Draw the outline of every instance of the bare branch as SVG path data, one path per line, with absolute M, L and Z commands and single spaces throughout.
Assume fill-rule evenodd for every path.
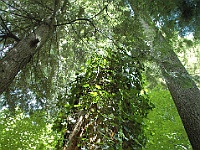
M 87 21 L 91 23 L 93 27 L 94 26 L 95 28 L 95 26 L 91 20 L 87 18 L 80 18 L 72 20 L 71 21 L 59 24 L 54 25 L 56 26 L 60 26 L 70 24 L 72 24 L 78 21 Z
M 104 6 L 102 10 L 101 10 L 96 14 L 91 18 L 93 18 L 97 17 L 99 15 L 105 10 L 107 10 L 108 4 Z
M 95 29 L 96 32 L 96 27 L 93 22 L 92 19 L 96 17 L 102 13 L 106 8 L 107 10 L 108 4 L 104 6 L 103 9 L 102 9 L 96 14 L 92 17 L 90 18 L 80 18 L 72 20 L 71 21 L 59 24 L 54 25 L 56 26 L 60 26 L 70 24 L 72 24 L 78 21 L 88 21 Z
M 4 29 L 6 33 L 0 36 L 2 39 L 11 38 L 15 39 L 18 43 L 20 40 L 20 39 L 9 30 L 4 21 L 2 17 L 0 15 L 0 20 L 1 24 L 0 22 L 1 25 Z

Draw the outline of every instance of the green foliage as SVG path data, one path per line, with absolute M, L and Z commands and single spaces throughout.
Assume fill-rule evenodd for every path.
M 191 146 L 188 139 L 182 123 L 176 108 L 172 99 L 169 92 L 161 86 L 158 86 L 155 88 L 149 93 L 150 99 L 155 105 L 155 107 L 153 111 L 151 111 L 148 115 L 148 120 L 145 121 L 147 125 L 146 131 L 145 132 L 148 136 L 148 141 L 146 147 L 143 149 L 153 150 L 162 149 L 166 149 L 186 150 L 184 149 L 190 150 Z
M 76 112 L 80 112 L 82 110 L 90 114 L 84 126 L 84 130 L 82 134 L 78 136 L 79 147 L 84 147 L 91 150 L 93 143 L 96 148 L 113 149 L 140 149 L 146 144 L 146 139 L 143 132 L 144 130 L 144 123 L 143 119 L 152 108 L 153 106 L 149 101 L 147 96 L 143 90 L 143 83 L 140 70 L 141 70 L 139 61 L 130 60 L 130 58 L 121 53 L 109 52 L 109 51 L 104 55 L 98 55 L 91 58 L 88 62 L 86 67 L 82 67 L 75 80 L 68 86 L 69 90 L 65 100 L 64 98 L 63 100 L 65 107 L 61 113 L 61 117 L 55 123 L 68 124 L 63 128 L 72 129 L 77 122 L 77 116 Z M 70 117 L 75 118 L 67 121 L 61 118 L 68 118 Z M 95 141 L 90 141 L 92 137 Z
M 143 1 L 139 0 L 135 0 L 133 1 L 136 8 L 136 3 L 141 10 L 145 11 L 144 13 L 150 14 L 152 19 L 156 24 L 156 25 L 164 31 L 167 36 L 169 36 L 175 32 L 175 31 L 179 33 L 180 36 L 184 36 L 192 33 L 198 40 L 199 36 L 199 13 L 200 8 L 199 10 L 200 5 L 198 1 L 199 0 L 192 0 L 194 1 L 186 0 L 170 0 L 166 3 L 165 1 L 155 0 L 147 0 Z
M 17 109 L 15 117 L 3 118 L 8 111 L 2 112 L 1 129 L 2 129 L 1 144 L 1 149 L 15 149 L 19 148 L 24 149 L 44 149 L 56 147 L 61 149 L 63 140 L 50 131 L 49 124 L 41 113 L 29 114 L 40 109 L 48 111 L 52 120 L 56 119 L 53 127 L 68 138 L 77 122 L 80 117 L 80 112 L 85 112 L 85 120 L 82 127 L 82 130 L 77 139 L 79 147 L 83 147 L 92 148 L 92 144 L 101 149 L 140 149 L 146 144 L 146 138 L 144 134 L 145 127 L 143 119 L 152 108 L 152 104 L 150 103 L 143 87 L 143 78 L 141 74 L 143 67 L 141 61 L 152 55 L 151 50 L 148 44 L 149 39 L 144 34 L 139 18 L 144 15 L 151 16 L 155 26 L 149 20 L 145 20 L 154 27 L 158 27 L 165 37 L 166 41 L 173 45 L 177 52 L 183 52 L 183 48 L 193 47 L 193 43 L 189 40 L 179 41 L 177 32 L 182 33 L 187 25 L 192 32 L 196 31 L 196 36 L 198 36 L 199 20 L 199 16 L 189 16 L 188 22 L 185 22 L 183 17 L 179 11 L 180 7 L 179 0 L 174 1 L 146 0 L 117 0 L 113 1 L 97 0 L 63 0 L 57 5 L 61 7 L 56 13 L 56 29 L 53 36 L 49 39 L 43 47 L 33 58 L 31 62 L 16 76 L 14 81 L 3 98 L 5 101 L 4 106 L 9 106 L 11 112 L 18 105 L 25 113 L 24 113 Z M 1 35 L 5 35 L 9 32 L 21 39 L 34 31 L 40 24 L 45 23 L 46 19 L 51 16 L 54 8 L 54 0 L 36 0 L 32 1 L 28 0 L 5 0 L 0 2 L 1 19 Z M 162 103 L 162 108 L 158 107 L 148 116 L 153 119 L 148 123 L 153 131 L 147 131 L 154 135 L 146 147 L 150 149 L 160 149 L 164 147 L 166 149 L 173 149 L 179 146 L 189 147 L 186 139 L 181 134 L 179 130 L 181 124 L 179 120 L 174 126 L 171 121 L 171 117 L 176 111 L 173 106 L 168 115 L 165 114 L 166 110 L 164 108 L 171 108 L 166 91 L 155 89 L 151 94 L 153 101 L 158 106 Z M 0 38 L 1 43 L 0 46 L 7 49 L 0 51 L 2 56 L 6 54 L 8 48 L 13 46 L 18 41 L 13 36 L 6 39 Z M 146 71 L 157 79 L 155 68 L 150 67 L 152 72 Z M 73 81 L 74 73 L 81 67 L 80 71 Z M 93 57 L 85 63 L 87 58 L 91 56 Z M 96 52 L 101 53 L 103 50 L 103 55 L 95 54 Z M 178 145 L 168 145 L 172 142 Z M 182 8 L 182 13 L 187 8 Z M 196 77 L 197 81 L 199 81 L 199 76 Z M 10 31 L 6 30 L 6 25 Z M 26 113 L 31 116 L 26 117 Z M 55 137 L 51 142 L 51 137 Z M 126 5 L 130 2 L 130 6 Z M 159 113 L 159 117 L 155 114 Z M 137 14 L 141 12 L 144 14 Z M 185 53 L 189 52 L 184 50 Z
M 57 138 L 60 137 L 53 132 L 52 132 L 51 128 L 51 124 L 47 122 L 45 116 L 46 116 L 44 112 L 35 112 L 35 113 L 31 115 L 27 115 L 19 109 L 16 109 L 16 115 L 14 116 L 10 115 L 10 111 L 6 110 L 1 111 L 0 116 L 0 128 L 1 132 L 0 145 L 0 150 L 7 150 L 16 149 L 21 150 L 19 149 L 27 150 L 31 150 L 38 149 L 43 150 L 50 149 L 54 148 L 57 142 Z

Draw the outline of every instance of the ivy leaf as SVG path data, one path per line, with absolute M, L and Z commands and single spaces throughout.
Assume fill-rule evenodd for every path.
M 89 92 L 91 96 L 96 97 L 98 95 L 97 92 Z
M 100 86 L 96 84 L 95 86 L 97 89 L 101 89 L 101 87 Z
M 85 88 L 91 86 L 88 84 L 86 84 L 82 86 Z

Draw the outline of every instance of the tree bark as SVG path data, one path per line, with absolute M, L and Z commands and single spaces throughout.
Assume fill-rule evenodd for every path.
M 10 49 L 6 54 L 0 61 L 0 94 L 2 94 L 12 82 L 15 77 L 18 73 L 31 59 L 34 55 L 43 45 L 46 42 L 50 35 L 53 31 L 53 26 L 46 24 L 42 24 L 32 33 L 19 42 L 16 46 Z
M 152 52 L 153 55 L 151 57 L 155 60 L 157 64 L 160 68 L 167 85 L 177 109 L 185 129 L 193 149 L 196 150 L 200 150 L 200 91 L 183 65 L 179 59 L 171 46 L 164 37 L 161 32 L 157 31 L 156 28 L 154 28 L 148 24 L 148 22 L 141 18 L 140 21 L 144 29 L 144 32 L 149 40 L 149 42 Z M 147 18 L 144 19 L 148 20 L 146 15 Z
M 168 60 L 166 63 L 166 61 L 162 61 L 158 62 L 158 64 L 160 66 L 164 79 L 165 77 L 166 83 L 171 94 L 178 111 L 189 139 L 192 146 L 194 150 L 200 150 L 200 92 L 198 88 L 176 55 L 173 50 L 168 50 L 168 53 L 164 55 L 167 56 Z
M 78 138 L 80 138 L 81 129 L 83 129 L 86 121 L 88 119 L 89 115 L 90 114 L 85 114 L 85 112 L 83 111 L 81 111 L 79 117 L 79 118 L 76 124 L 75 125 L 73 130 L 71 134 L 69 135 L 68 142 L 64 143 L 63 150 L 75 150 L 79 148 L 77 146 Z

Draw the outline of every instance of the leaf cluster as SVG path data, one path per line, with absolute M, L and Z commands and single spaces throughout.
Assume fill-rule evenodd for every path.
M 1 117 L 0 124 L 1 133 L 0 144 L 0 150 L 9 149 L 50 149 L 54 148 L 57 142 L 57 139 L 59 136 L 52 132 L 51 128 L 51 124 L 47 121 L 46 115 L 44 111 L 38 111 L 31 115 L 28 115 L 18 108 L 17 107 L 15 111 L 16 113 L 15 115 L 11 114 L 9 110 L 5 109 L 4 110 L 0 112 L 0 119 Z

